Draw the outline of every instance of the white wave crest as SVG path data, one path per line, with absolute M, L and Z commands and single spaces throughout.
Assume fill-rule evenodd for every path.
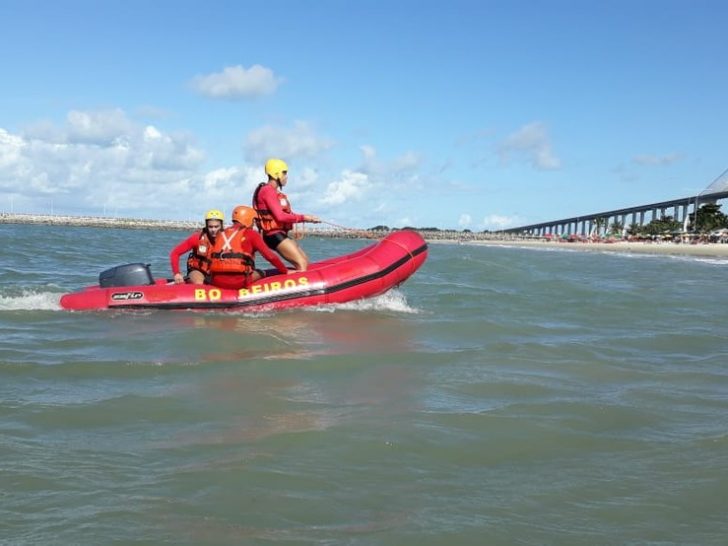
M 349 302 L 341 304 L 335 304 L 327 307 L 331 310 L 341 309 L 345 310 L 366 311 L 391 311 L 401 313 L 408 313 L 415 314 L 419 312 L 417 309 L 410 307 L 404 294 L 398 290 L 392 289 L 384 294 L 371 298 Z
M 728 259 L 724 257 L 713 257 L 690 255 L 686 255 L 652 254 L 632 253 L 614 252 L 613 254 L 626 258 L 635 259 L 659 259 L 693 263 L 699 263 L 718 266 L 728 266 Z
M 728 266 L 728 259 L 722 258 L 695 258 L 695 261 L 711 265 L 724 266 Z
M 60 300 L 61 294 L 50 292 L 35 291 L 29 289 L 25 289 L 20 291 L 17 295 L 9 294 L 0 294 L 0 310 L 60 310 Z

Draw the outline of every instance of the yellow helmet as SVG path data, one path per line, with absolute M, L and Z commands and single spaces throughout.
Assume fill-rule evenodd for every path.
M 266 161 L 265 166 L 265 171 L 268 176 L 276 180 L 280 180 L 280 179 L 288 170 L 287 164 L 283 161 L 279 159 L 275 158 L 271 158 Z
M 238 222 L 245 227 L 248 228 L 252 227 L 254 221 L 257 216 L 256 212 L 253 208 L 246 206 L 237 206 L 232 213 L 232 222 Z
M 210 220 L 218 220 L 222 222 L 224 222 L 224 216 L 223 212 L 217 209 L 209 209 L 205 214 L 205 218 L 204 216 L 205 221 Z

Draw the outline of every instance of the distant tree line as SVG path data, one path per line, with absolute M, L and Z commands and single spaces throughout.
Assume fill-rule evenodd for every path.
M 633 223 L 626 228 L 622 222 L 614 221 L 606 230 L 607 218 L 597 218 L 594 223 L 596 233 L 604 231 L 605 235 L 620 236 L 624 233 L 633 236 L 654 236 L 683 231 L 684 223 L 677 220 L 672 216 L 666 215 L 655 219 L 644 225 Z M 704 234 L 723 228 L 728 228 L 728 217 L 720 211 L 721 205 L 710 203 L 700 206 L 697 212 L 697 218 L 694 212 L 688 215 L 687 230 L 695 233 Z
M 406 226 L 402 228 L 390 228 L 385 225 L 378 225 L 369 229 L 369 231 L 395 231 L 400 229 L 405 230 L 412 230 L 430 232 L 450 232 L 454 231 L 458 232 L 460 230 L 453 230 L 443 229 L 435 227 L 425 227 L 421 228 L 410 226 Z M 462 233 L 472 233 L 471 229 L 462 229 Z M 483 230 L 483 233 L 489 233 L 489 230 Z
M 694 212 L 689 214 L 687 225 L 688 230 L 696 233 L 705 234 L 718 229 L 728 228 L 728 217 L 720 211 L 721 205 L 708 203 L 698 208 L 697 214 Z M 645 225 L 637 228 L 634 234 L 657 235 L 668 233 L 683 231 L 683 223 L 674 219 L 672 216 L 665 216 L 661 218 L 655 219 Z M 631 225 L 629 229 L 630 233 L 635 226 Z

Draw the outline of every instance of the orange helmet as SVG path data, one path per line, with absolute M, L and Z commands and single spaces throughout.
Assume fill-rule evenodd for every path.
M 256 211 L 252 208 L 247 206 L 237 206 L 232 213 L 232 222 L 238 222 L 245 227 L 247 228 L 251 228 L 257 215 Z

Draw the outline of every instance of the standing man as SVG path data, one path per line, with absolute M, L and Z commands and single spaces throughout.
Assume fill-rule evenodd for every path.
M 270 248 L 275 250 L 299 271 L 306 271 L 309 263 L 307 256 L 295 240 L 287 236 L 295 223 L 309 222 L 316 223 L 321 222 L 317 216 L 293 213 L 287 195 L 282 191 L 288 181 L 288 168 L 285 162 L 276 158 L 271 158 L 265 164 L 265 172 L 268 178 L 267 182 L 261 183 L 256 189 L 253 196 L 253 206 L 258 215 L 257 224 L 265 242 Z

